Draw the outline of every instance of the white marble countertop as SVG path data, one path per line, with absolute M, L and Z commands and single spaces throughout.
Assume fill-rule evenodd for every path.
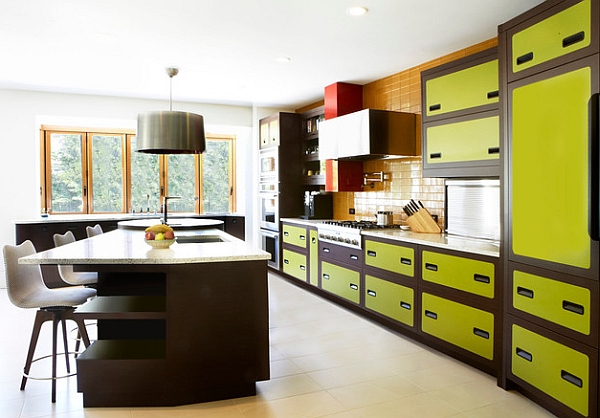
M 176 234 L 176 236 L 200 235 L 219 236 L 224 242 L 196 243 L 173 243 L 168 249 L 154 249 L 144 242 L 144 231 L 118 229 L 94 237 L 81 240 L 19 259 L 19 263 L 26 264 L 63 264 L 67 265 L 86 264 L 183 264 L 217 262 L 260 260 L 268 260 L 272 256 L 268 253 L 252 246 L 218 229 L 210 229 L 194 232 Z
M 144 220 L 148 220 L 153 219 L 157 220 L 162 219 L 162 214 L 118 214 L 71 214 L 65 215 L 59 214 L 55 214 L 44 217 L 29 219 L 14 220 L 13 223 L 17 225 L 46 223 L 63 222 L 83 222 L 106 221 Z M 200 214 L 190 213 L 186 214 L 175 212 L 169 215 L 169 219 L 209 219 L 212 217 L 230 217 L 245 216 L 244 214 L 236 213 L 210 213 Z

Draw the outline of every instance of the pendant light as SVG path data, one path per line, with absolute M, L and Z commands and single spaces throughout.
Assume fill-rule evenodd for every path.
M 205 149 L 205 137 L 203 117 L 197 114 L 172 110 L 172 78 L 179 73 L 177 68 L 167 68 L 167 73 L 170 78 L 170 104 L 169 111 L 155 111 L 138 114 L 136 139 L 138 152 L 157 154 L 201 154 Z

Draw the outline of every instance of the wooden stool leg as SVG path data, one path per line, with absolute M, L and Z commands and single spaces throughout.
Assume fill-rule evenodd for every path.
M 62 325 L 63 335 L 63 341 L 65 356 L 67 373 L 70 373 L 70 366 L 69 353 L 67 337 L 66 323 L 65 316 L 61 314 L 60 317 Z
M 20 389 L 24 390 L 26 385 L 27 379 L 31 366 L 35 350 L 39 336 L 40 331 L 42 324 L 51 318 L 48 312 L 41 310 L 37 310 L 35 318 L 30 342 L 27 356 L 24 368 L 24 376 L 23 376 Z
M 57 340 L 58 324 L 60 320 L 60 315 L 55 311 L 53 319 L 52 352 L 52 403 L 56 403 L 56 372 L 57 366 L 56 362 L 57 352 Z
M 84 346 L 85 348 L 89 347 L 90 343 L 90 342 L 86 327 L 84 320 L 79 317 L 75 314 L 69 319 L 71 319 L 77 324 L 78 328 L 78 337 L 80 337 L 82 341 L 83 339 Z M 77 353 L 78 351 L 80 340 L 78 338 L 76 348 Z

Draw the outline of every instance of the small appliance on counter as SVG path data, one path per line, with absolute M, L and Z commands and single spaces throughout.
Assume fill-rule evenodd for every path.
M 319 191 L 305 191 L 304 198 L 304 215 L 300 218 L 307 219 L 331 219 L 333 216 L 333 197 L 331 194 L 323 193 Z

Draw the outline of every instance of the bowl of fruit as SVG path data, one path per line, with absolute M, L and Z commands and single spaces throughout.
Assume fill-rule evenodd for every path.
M 175 238 L 173 229 L 169 226 L 165 224 L 157 224 L 146 228 L 145 233 L 145 242 L 154 248 L 159 249 L 164 249 L 169 248 L 171 244 L 175 242 Z

